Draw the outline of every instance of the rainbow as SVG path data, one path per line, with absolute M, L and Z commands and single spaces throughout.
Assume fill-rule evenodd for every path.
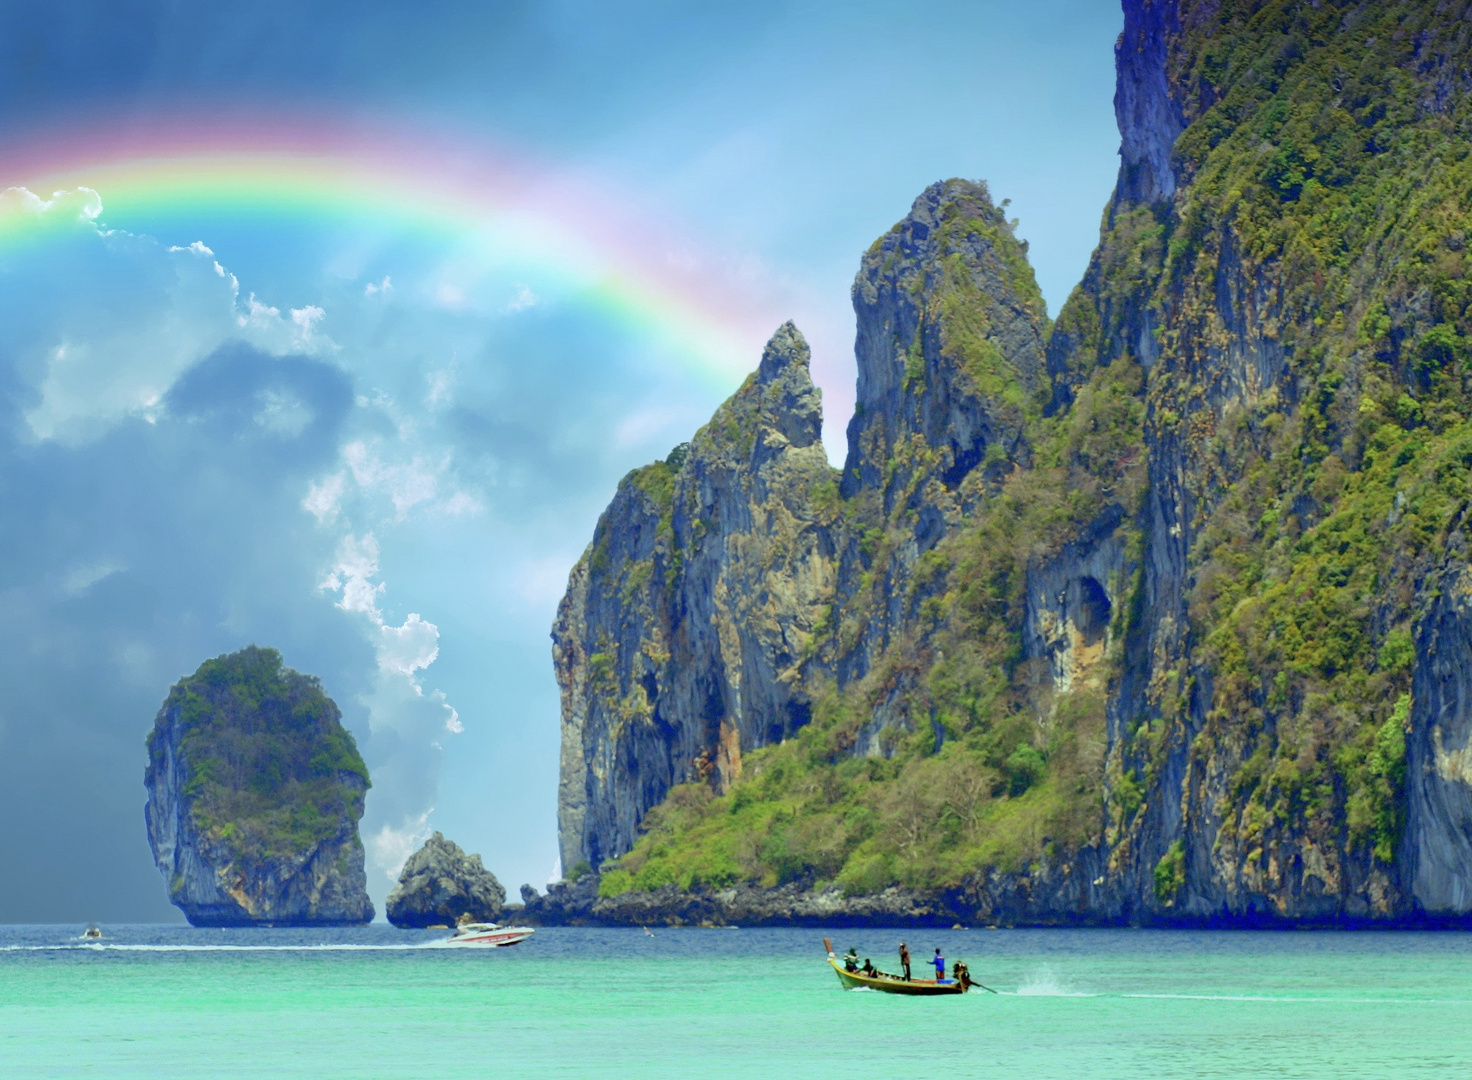
M 178 220 L 294 219 L 338 223 L 371 222 L 443 248 L 473 251 L 481 258 L 531 266 L 618 324 L 675 350 L 711 380 L 726 386 L 752 368 L 763 341 L 781 320 L 776 304 L 722 269 L 733 261 L 701 252 L 699 246 L 629 209 L 632 202 L 587 178 L 542 167 L 526 155 L 491 152 L 481 143 L 346 122 L 295 119 L 289 126 L 214 116 L 172 119 L 116 129 L 72 129 L 0 148 L 0 250 L 44 240 L 53 224 L 38 209 L 52 194 L 88 189 L 98 197 L 83 213 L 98 214 L 98 225 L 126 229 Z

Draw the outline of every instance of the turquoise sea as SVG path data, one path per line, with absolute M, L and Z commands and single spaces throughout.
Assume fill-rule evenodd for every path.
M 443 933 L 403 932 L 380 926 L 349 930 L 202 930 L 182 927 L 108 926 L 102 946 L 80 944 L 78 926 L 0 927 L 0 1075 L 10 1080 L 80 1076 L 110 1078 L 301 1077 L 305 1078 L 790 1077 L 1227 1078 L 1472 1076 L 1472 935 L 1449 933 L 1312 933 L 942 930 L 624 930 L 546 928 L 515 948 L 484 951 L 438 949 Z M 907 939 L 919 965 L 937 945 L 1000 993 L 922 1000 L 840 989 L 821 952 L 824 933 L 890 969 L 899 938 Z

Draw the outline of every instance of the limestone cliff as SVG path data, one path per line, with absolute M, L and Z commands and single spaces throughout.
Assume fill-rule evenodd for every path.
M 369 778 L 350 733 L 341 726 L 339 711 L 315 679 L 283 667 L 279 652 L 252 647 L 204 662 L 195 674 L 175 684 L 160 710 L 148 740 L 146 824 L 154 858 L 167 884 L 170 899 L 194 925 L 341 925 L 370 922 L 375 911 L 366 893 L 364 850 L 357 831 Z
M 1467 702 L 1472 639 L 1464 518 L 1472 490 L 1472 266 L 1472 61 L 1467 2 L 1126 0 L 1117 54 L 1121 169 L 1086 276 L 1050 326 L 1012 226 L 982 184 L 938 183 L 863 258 L 854 289 L 859 387 L 845 466 L 835 487 L 816 440 L 816 397 L 800 371 L 811 422 L 754 400 L 795 331 L 783 328 L 755 374 L 690 448 L 625 480 L 571 582 L 554 637 L 564 701 L 563 863 L 600 869 L 597 892 L 553 904 L 610 922 L 665 909 L 716 921 L 765 910 L 752 888 L 806 896 L 771 910 L 826 912 L 839 894 L 865 909 L 1020 922 L 1446 920 L 1472 912 L 1472 719 Z
M 809 378 L 809 347 L 790 323 L 778 330 L 767 346 L 758 369 L 687 446 L 624 479 L 573 574 L 553 630 L 554 656 L 564 707 L 559 820 L 563 866 L 596 865 L 631 848 L 641 818 L 675 783 L 707 779 L 722 791 L 741 775 L 742 750 L 779 740 L 809 719 L 810 697 L 799 675 L 814 628 L 828 616 L 833 583 L 832 543 L 825 522 L 836 499 L 834 477 L 821 444 L 821 397 Z

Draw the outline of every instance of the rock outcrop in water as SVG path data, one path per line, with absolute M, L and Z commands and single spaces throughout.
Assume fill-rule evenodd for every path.
M 360 924 L 371 921 L 375 912 L 366 892 L 364 849 L 357 829 L 370 779 L 350 733 L 342 726 L 338 707 L 324 694 L 319 681 L 284 667 L 279 652 L 254 646 L 204 662 L 193 675 L 175 684 L 160 710 L 148 740 L 146 825 L 154 858 L 167 884 L 169 897 L 195 926 Z
M 1117 63 L 1122 169 L 1086 276 L 1050 326 L 1014 229 L 982 184 L 938 183 L 864 256 L 854 290 L 859 386 L 844 470 L 829 471 L 817 440 L 817 399 L 795 357 L 796 330 L 784 326 L 755 374 L 686 450 L 626 478 L 573 576 L 553 634 L 563 701 L 562 865 L 598 871 L 537 901 L 547 919 L 753 921 L 831 917 L 892 921 L 895 905 L 965 922 L 1426 923 L 1472 912 L 1472 615 L 1464 525 L 1472 473 L 1472 205 L 1472 58 L 1466 2 L 1259 4 L 1126 0 Z
M 406 863 L 395 886 L 386 899 L 386 914 L 391 924 L 401 927 L 453 926 L 462 916 L 468 915 L 473 921 L 492 922 L 500 918 L 506 899 L 505 890 L 493 874 L 484 868 L 479 854 L 467 854 L 458 846 L 436 831 Z

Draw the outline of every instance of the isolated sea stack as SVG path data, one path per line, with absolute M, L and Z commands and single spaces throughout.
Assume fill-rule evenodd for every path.
M 155 861 L 168 884 L 169 898 L 195 926 L 363 924 L 372 920 L 375 911 L 366 893 L 364 850 L 358 831 L 370 778 L 351 734 L 341 724 L 341 713 L 317 679 L 284 667 L 279 652 L 252 646 L 208 661 L 170 690 L 148 739 L 146 823 Z
M 466 914 L 474 921 L 490 922 L 500 918 L 505 900 L 505 891 L 495 876 L 484 867 L 479 854 L 468 854 L 440 833 L 436 832 L 406 863 L 396 885 L 387 898 L 387 917 L 393 925 L 406 928 L 419 928 L 439 925 L 450 926 Z

